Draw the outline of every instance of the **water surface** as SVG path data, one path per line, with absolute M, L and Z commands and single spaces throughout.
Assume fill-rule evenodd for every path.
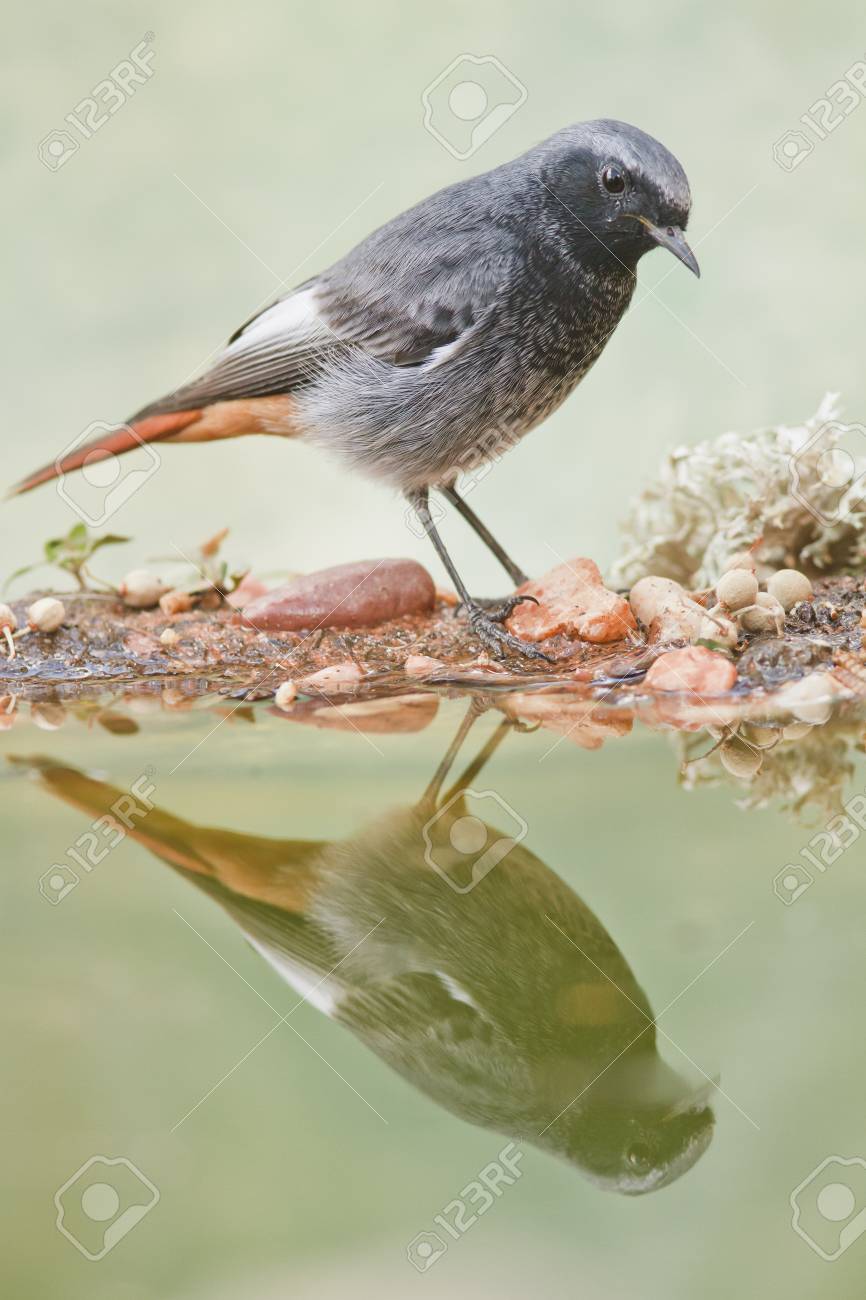
M 861 1104 L 862 846 L 857 835 L 823 872 L 807 866 L 827 811 L 779 809 L 821 770 L 850 798 L 866 784 L 856 718 L 776 755 L 776 807 L 745 810 L 751 786 L 681 778 L 673 737 L 641 728 L 587 751 L 547 730 L 518 731 L 493 708 L 469 722 L 466 699 L 442 700 L 421 731 L 309 727 L 272 709 L 167 697 L 114 709 L 139 729 L 68 715 L 56 731 L 21 721 L 3 737 L 7 857 L 4 922 L 7 1162 L 17 1234 L 5 1253 L 11 1293 L 63 1293 L 64 1297 L 435 1294 L 684 1296 L 753 1293 L 860 1295 L 866 1243 L 855 1241 L 830 1265 L 793 1230 L 790 1194 L 827 1159 L 866 1152 Z M 863 1166 L 829 1165 L 801 1193 L 801 1222 L 828 1255 L 859 1230 Z M 62 1224 L 94 1255 L 120 1220 L 117 1242 L 95 1263 L 56 1228 L 54 1195 L 68 1180 Z M 813 881 L 791 902 L 787 863 Z M 841 1185 L 857 1203 L 840 1221 L 818 1210 L 838 1211 Z M 125 1162 L 80 1170 L 95 1155 Z M 113 832 L 97 820 L 114 804 Z

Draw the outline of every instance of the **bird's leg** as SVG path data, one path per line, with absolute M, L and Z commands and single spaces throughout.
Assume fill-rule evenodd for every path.
M 490 706 L 478 697 L 473 697 L 458 730 L 436 770 L 422 797 L 421 803 L 435 807 L 438 801 L 442 786 L 470 730 L 478 718 Z
M 502 547 L 475 513 L 451 485 L 440 489 L 442 493 L 454 506 L 503 567 L 516 587 L 523 585 L 528 581 L 527 575 L 514 563 Z
M 519 729 L 519 724 L 512 718 L 503 718 L 492 735 L 485 743 L 480 752 L 450 789 L 442 797 L 442 787 L 470 730 L 477 719 L 492 706 L 487 698 L 474 696 L 457 732 L 437 768 L 420 801 L 420 805 L 435 809 L 441 801 L 446 804 L 465 790 L 480 772 L 510 730 Z
M 534 645 L 506 632 L 500 624 L 510 610 L 486 611 L 470 596 L 451 559 L 433 522 L 428 503 L 428 489 L 424 487 L 407 492 L 407 499 L 411 504 L 443 563 L 454 585 L 468 616 L 471 627 L 481 642 L 499 656 L 508 648 L 527 657 L 549 661 L 549 657 Z
M 444 803 L 448 803 L 459 794 L 463 793 L 471 784 L 481 771 L 505 737 L 514 727 L 513 719 L 502 718 L 496 729 L 476 756 L 457 780 L 444 795 Z

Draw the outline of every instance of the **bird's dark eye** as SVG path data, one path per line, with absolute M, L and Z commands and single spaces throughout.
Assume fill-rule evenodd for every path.
M 618 167 L 612 165 L 608 165 L 602 171 L 601 178 L 605 189 L 612 194 L 620 194 L 625 190 L 626 184 L 625 176 L 622 170 Z
M 640 1174 L 646 1173 L 652 1167 L 653 1159 L 653 1154 L 650 1148 L 646 1143 L 636 1142 L 626 1151 L 627 1159 L 629 1164 L 634 1171 Z

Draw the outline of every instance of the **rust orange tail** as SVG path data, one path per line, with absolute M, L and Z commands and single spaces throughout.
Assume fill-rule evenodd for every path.
M 142 444 L 170 438 L 201 418 L 202 410 L 189 410 L 146 417 L 105 433 L 75 448 L 66 455 L 38 470 L 14 486 L 9 492 L 10 496 L 26 492 L 60 475 L 80 468 L 92 457 L 118 456 Z

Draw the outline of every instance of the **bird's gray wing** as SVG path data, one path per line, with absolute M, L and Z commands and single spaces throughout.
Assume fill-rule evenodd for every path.
M 201 407 L 215 402 L 285 394 L 311 383 L 327 364 L 358 349 L 370 356 L 399 367 L 432 364 L 471 335 L 472 328 L 489 311 L 514 270 L 516 255 L 509 232 L 497 229 L 486 206 L 452 200 L 448 222 L 440 209 L 445 197 L 461 187 L 453 187 L 400 216 L 372 234 L 342 260 L 252 317 L 233 335 L 210 371 L 137 413 L 135 418 Z

